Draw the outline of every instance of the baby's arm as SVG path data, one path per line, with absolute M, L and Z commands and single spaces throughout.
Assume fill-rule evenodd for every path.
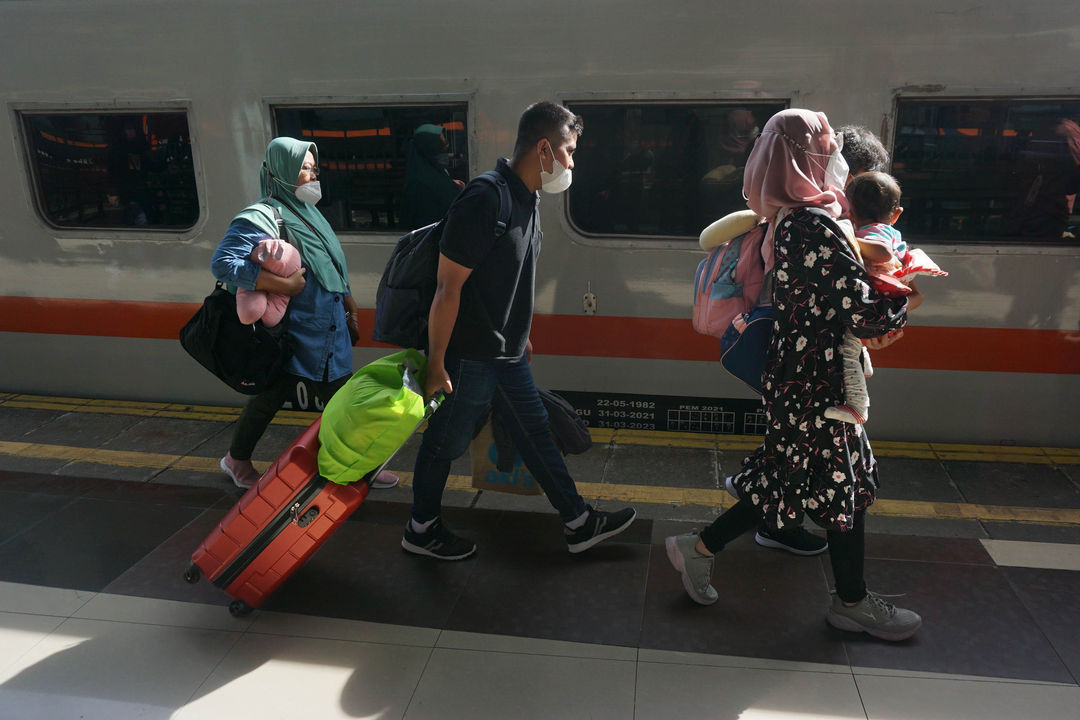
M 908 300 L 908 310 L 909 312 L 915 309 L 922 304 L 924 298 L 914 284 L 915 283 L 909 283 L 911 293 L 906 296 Z

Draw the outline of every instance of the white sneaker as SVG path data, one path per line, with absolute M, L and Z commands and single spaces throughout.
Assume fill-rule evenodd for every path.
M 222 469 L 232 480 L 235 485 L 240 488 L 245 490 L 250 488 L 260 479 L 261 475 L 254 467 L 250 460 L 237 460 L 231 456 L 231 452 L 227 452 L 227 454 L 220 460 L 219 464 Z
M 398 485 L 401 479 L 395 474 L 389 471 L 383 470 L 378 473 L 371 483 L 371 489 L 389 489 Z

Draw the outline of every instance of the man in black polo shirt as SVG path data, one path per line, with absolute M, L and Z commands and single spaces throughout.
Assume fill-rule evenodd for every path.
M 496 170 L 509 188 L 512 207 L 506 233 L 494 235 L 500 204 L 499 190 L 490 183 L 471 182 L 451 205 L 441 240 L 437 290 L 429 317 L 429 360 L 425 392 L 428 397 L 440 389 L 446 393 L 445 401 L 429 421 L 414 468 L 414 503 L 401 545 L 407 551 L 446 560 L 460 560 L 475 553 L 476 544 L 451 532 L 440 520 L 441 499 L 452 461 L 467 451 L 477 421 L 490 405 L 499 413 L 525 463 L 564 522 L 569 552 L 578 553 L 626 529 L 637 515 L 631 507 L 610 513 L 592 509 L 582 499 L 551 436 L 548 416 L 538 394 L 529 366 L 532 350 L 529 338 L 533 308 L 536 264 L 541 242 L 538 189 L 557 194 L 569 188 L 577 139 L 582 131 L 582 119 L 557 103 L 543 102 L 527 107 L 520 121 L 512 160 L 499 159 Z

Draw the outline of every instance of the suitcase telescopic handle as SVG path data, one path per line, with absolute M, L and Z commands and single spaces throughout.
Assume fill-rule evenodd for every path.
M 426 403 L 424 417 L 416 426 L 413 431 L 415 433 L 420 427 L 435 411 L 444 399 L 446 395 L 440 390 L 435 393 L 432 398 Z M 363 480 L 370 484 L 380 472 L 386 468 L 386 467 L 401 448 L 400 447 L 378 467 L 373 470 L 366 475 Z
M 438 390 L 428 402 L 425 409 L 425 417 L 430 417 L 444 400 L 445 398 L 445 394 L 442 390 Z

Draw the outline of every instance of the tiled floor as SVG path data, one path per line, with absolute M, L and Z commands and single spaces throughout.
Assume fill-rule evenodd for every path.
M 213 606 L 99 594 L 72 597 L 67 590 L 0 584 L 0 602 L 24 605 L 19 612 L 0 612 L 0 717 L 22 720 L 149 718 L 177 719 L 237 717 L 400 718 L 728 718 L 733 719 L 872 718 L 1072 718 L 1080 698 L 1076 683 L 1052 684 L 853 667 L 845 663 L 817 664 L 433 630 L 269 612 L 238 621 Z
M 1076 526 L 872 516 L 865 571 L 870 587 L 923 614 L 924 628 L 907 643 L 889 644 L 833 630 L 823 622 L 832 573 L 826 557 L 799 558 L 756 546 L 750 534 L 731 543 L 717 560 L 713 579 L 722 599 L 708 608 L 690 602 L 663 552 L 662 537 L 708 523 L 717 507 L 640 506 L 640 518 L 625 534 L 578 557 L 566 553 L 560 525 L 542 497 L 514 497 L 460 490 L 447 494 L 446 523 L 479 542 L 476 558 L 443 565 L 401 553 L 398 542 L 408 514 L 408 488 L 376 493 L 261 610 L 243 619 L 228 615 L 226 595 L 206 581 L 188 585 L 181 576 L 195 547 L 240 495 L 218 473 L 62 460 L 29 470 L 22 456 L 0 454 L 0 718 L 11 720 L 86 718 L 588 718 L 875 719 L 1075 717 L 1080 703 L 1080 572 Z M 1052 466 L 885 457 L 883 499 L 1070 508 L 1079 489 L 1071 476 Z M 228 423 L 0 408 L 0 440 L 212 458 L 228 444 Z M 573 462 L 578 477 L 589 483 L 716 490 L 725 464 L 738 464 L 737 453 L 688 448 L 600 446 Z M 267 460 L 299 432 L 296 425 L 273 426 L 258 456 Z M 413 445 L 394 462 L 408 471 Z

